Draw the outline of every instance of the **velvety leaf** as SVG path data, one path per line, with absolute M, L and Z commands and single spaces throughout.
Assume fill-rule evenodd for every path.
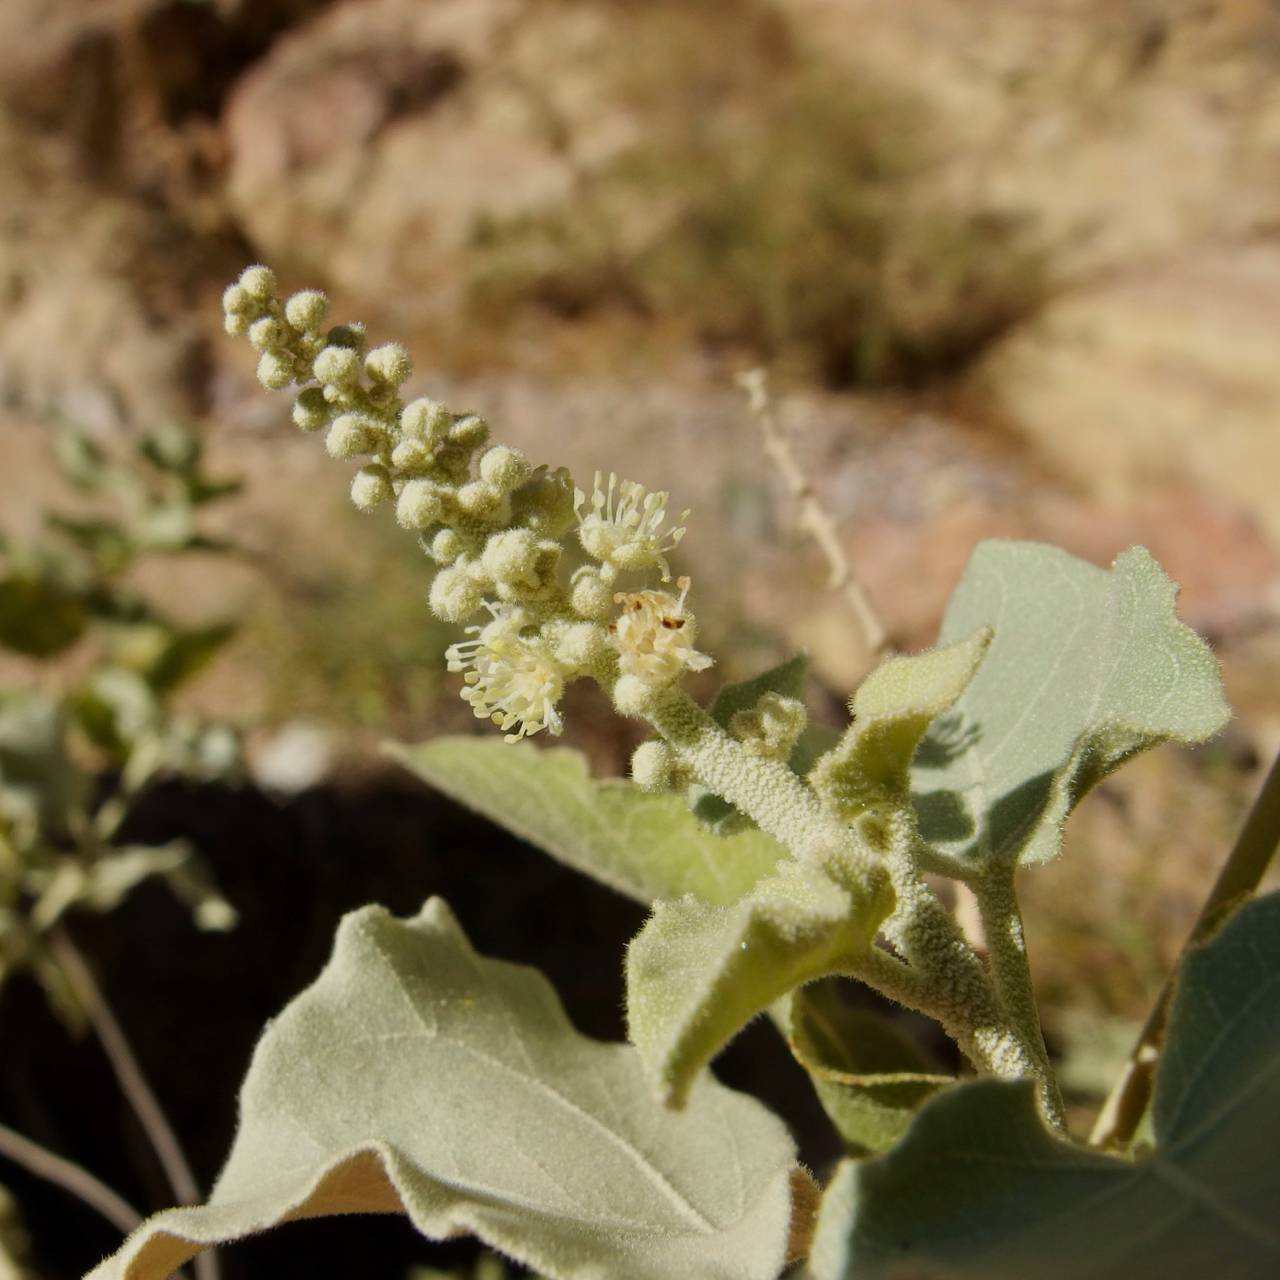
M 205 1244 L 229 1242 L 286 1220 L 338 1213 L 402 1211 L 431 1240 L 468 1232 L 556 1280 L 670 1280 L 671 1276 L 771 1280 L 783 1266 L 791 1211 L 792 1144 L 780 1122 L 753 1100 L 707 1080 L 696 1090 L 686 1115 L 670 1113 L 651 1101 L 634 1049 L 596 1042 L 574 1032 L 546 979 L 533 970 L 477 956 L 442 900 L 432 899 L 417 917 L 400 922 L 375 906 L 350 914 L 340 926 L 334 955 L 319 979 L 269 1026 L 257 1049 L 241 1094 L 240 1124 L 231 1155 L 207 1206 L 169 1210 L 151 1219 L 93 1274 L 93 1280 L 161 1280 Z
M 996 634 L 986 660 L 952 712 L 934 723 L 915 757 L 911 779 L 922 834 L 958 871 L 995 863 L 1044 861 L 1060 852 L 1062 822 L 1086 791 L 1136 752 L 1164 741 L 1200 742 L 1215 734 L 1228 719 L 1217 663 L 1207 646 L 1175 616 L 1175 587 L 1145 549 L 1133 547 L 1105 571 L 1054 548 L 1030 543 L 991 541 L 977 547 L 946 612 L 941 641 L 952 642 L 990 624 Z
M 731 719 L 737 712 L 751 710 L 765 693 L 775 693 L 787 698 L 803 700 L 809 662 L 807 654 L 800 654 L 747 680 L 725 684 L 719 689 L 707 712 L 722 728 L 728 728 Z M 699 783 L 693 783 L 688 790 L 688 805 L 702 823 L 719 835 L 730 834 L 755 826 L 748 817 L 715 793 Z
M 1244 1280 L 1280 1274 L 1280 1164 L 1275 1155 L 1280 1138 L 1280 894 L 1245 905 L 1212 941 L 1187 956 L 1176 991 L 1153 1105 L 1154 1150 L 1132 1162 L 1079 1149 L 1051 1136 L 1040 1121 L 1031 1083 L 983 1081 L 951 1088 L 926 1104 L 900 1144 L 882 1157 L 842 1165 L 823 1200 L 810 1266 L 817 1280 L 884 1280 L 906 1276 L 972 1280 L 1165 1280 L 1170 1276 Z
M 773 839 L 757 829 L 722 838 L 703 829 L 678 795 L 646 793 L 626 780 L 592 780 L 583 755 L 569 749 L 546 749 L 468 737 L 444 737 L 418 746 L 392 745 L 387 750 L 405 767 L 447 795 L 482 814 L 570 866 L 643 903 L 690 893 L 707 902 L 732 903 L 771 869 L 786 853 Z
M 79 596 L 47 579 L 23 574 L 13 574 L 0 580 L 0 645 L 32 657 L 49 657 L 68 647 L 81 637 L 90 618 Z
M 955 705 L 973 679 L 988 650 L 992 637 L 990 628 L 981 627 L 962 641 L 914 655 L 892 657 L 867 676 L 850 703 L 854 720 L 836 747 L 815 765 L 809 780 L 845 820 L 852 821 L 864 810 L 875 805 L 907 806 L 910 791 L 909 772 L 912 758 L 932 721 Z
M 865 954 L 887 909 L 856 919 L 851 895 L 817 867 L 785 860 L 772 876 L 757 882 L 740 902 L 724 908 L 691 897 L 656 904 L 652 916 L 629 946 L 626 972 L 629 1033 L 665 1102 L 679 1107 L 700 1070 L 747 1022 L 797 986 L 840 969 L 843 962 Z
M 898 1140 L 923 1102 L 952 1079 L 938 1071 L 913 1042 L 881 1013 L 848 1005 L 840 996 L 840 981 L 832 979 L 809 985 L 793 995 L 790 1003 L 789 1040 L 793 1053 L 810 1076 L 820 1100 L 851 1154 L 882 1152 Z

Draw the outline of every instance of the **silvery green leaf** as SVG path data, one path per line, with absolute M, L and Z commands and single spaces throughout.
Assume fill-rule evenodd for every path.
M 905 1275 L 963 1280 L 1165 1280 L 1170 1276 L 1246 1280 L 1280 1274 L 1280 1164 L 1275 1155 L 1280 1139 L 1280 894 L 1240 908 L 1215 939 L 1187 955 L 1175 994 L 1153 1105 L 1154 1149 L 1131 1162 L 1081 1149 L 1050 1135 L 1039 1118 L 1031 1082 L 979 1081 L 947 1090 L 925 1105 L 899 1145 L 881 1157 L 842 1164 L 824 1198 L 810 1262 L 815 1280 L 884 1280 Z
M 641 1054 L 657 1089 L 666 1103 L 680 1107 L 703 1066 L 749 1021 L 800 984 L 840 970 L 844 963 L 865 953 L 891 903 L 870 914 L 857 913 L 852 895 L 816 866 L 784 860 L 774 874 L 757 882 L 739 902 L 729 906 L 712 905 L 692 897 L 656 903 L 654 912 L 629 947 L 626 970 L 629 1035 Z
M 445 737 L 417 746 L 397 744 L 388 748 L 392 757 L 437 789 L 480 813 L 568 865 L 643 903 L 692 893 L 708 903 L 731 903 L 771 870 L 785 852 L 771 837 L 755 829 L 723 838 L 704 830 L 677 795 L 646 793 L 626 780 L 592 780 L 584 757 L 579 752 L 465 737 Z
M 158 1213 L 92 1274 L 92 1280 L 161 1280 L 205 1245 L 230 1242 L 285 1221 L 337 1213 L 404 1211 L 421 1234 L 436 1240 L 467 1232 L 554 1280 L 669 1280 L 673 1275 L 723 1280 L 773 1280 L 785 1261 L 792 1208 L 793 1146 L 782 1124 L 755 1101 L 708 1080 L 698 1087 L 685 1114 L 669 1113 L 650 1099 L 637 1054 L 628 1046 L 603 1044 L 575 1033 L 548 983 L 536 971 L 476 955 L 444 902 L 433 898 L 414 919 L 399 921 L 375 906 L 348 915 L 340 927 L 333 956 L 315 984 L 296 998 L 263 1034 L 242 1089 L 238 1137 L 208 1205 Z
M 986 624 L 995 629 L 989 655 L 952 712 L 935 721 L 915 757 L 911 781 L 922 834 L 959 873 L 992 864 L 1041 862 L 1059 853 L 1063 821 L 1087 790 L 1135 753 L 1162 742 L 1199 743 L 1216 733 L 1228 719 L 1217 663 L 1206 644 L 1175 617 L 1175 586 L 1143 547 L 1131 548 L 1106 571 L 1054 548 L 1031 543 L 992 541 L 978 545 L 948 606 L 940 641 L 950 644 Z

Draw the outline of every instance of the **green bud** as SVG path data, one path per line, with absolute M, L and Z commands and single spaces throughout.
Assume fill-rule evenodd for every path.
M 334 413 L 320 388 L 310 387 L 301 391 L 295 400 L 292 412 L 292 420 L 297 427 L 305 431 L 316 431 L 328 425 Z
M 258 380 L 263 387 L 269 390 L 281 390 L 289 386 L 293 380 L 294 372 L 292 361 L 276 352 L 268 351 L 261 356 L 256 371 Z
M 468 449 L 477 448 L 489 439 L 489 429 L 483 419 L 475 415 L 467 415 L 455 421 L 449 431 L 449 439 L 454 443 Z
M 410 530 L 420 530 L 441 522 L 445 514 L 445 491 L 429 480 L 416 479 L 408 481 L 401 490 L 396 507 L 396 520 L 404 528 Z
M 530 464 L 520 451 L 504 445 L 497 445 L 487 450 L 480 460 L 479 471 L 481 478 L 505 492 L 511 492 L 521 485 L 531 473 Z
M 536 583 L 538 550 L 536 537 L 530 531 L 522 529 L 512 529 L 495 534 L 488 539 L 481 557 L 481 562 L 486 572 L 498 583 Z
M 465 621 L 479 608 L 483 597 L 483 586 L 470 575 L 465 561 L 460 561 L 454 566 L 442 569 L 436 576 L 430 591 L 429 602 L 432 611 L 443 621 L 455 623 Z
M 457 499 L 460 510 L 477 519 L 491 520 L 501 515 L 505 515 L 509 507 L 505 500 L 505 494 L 495 486 L 482 480 L 468 482 L 457 489 Z
M 634 674 L 624 674 L 619 677 L 614 686 L 613 699 L 616 708 L 623 716 L 642 717 L 646 715 L 664 689 L 663 685 Z
M 430 542 L 429 553 L 433 560 L 438 564 L 445 565 L 452 564 L 464 550 L 464 542 L 461 536 L 453 529 L 445 528 L 436 533 Z
M 397 387 L 407 380 L 412 372 L 412 363 L 408 352 L 397 343 L 387 343 L 374 348 L 365 358 L 365 370 L 369 377 L 376 382 L 382 383 Z
M 286 319 L 293 328 L 300 331 L 316 331 L 324 321 L 328 308 L 328 302 L 324 293 L 314 290 L 306 290 L 294 294 L 286 301 L 284 310 Z
M 512 495 L 513 514 L 517 522 L 535 530 L 544 536 L 559 538 L 573 526 L 576 520 L 574 505 L 574 487 L 567 468 L 561 467 L 551 471 L 542 465 Z
M 389 475 L 385 467 L 377 464 L 369 464 L 359 469 L 353 478 L 351 489 L 351 495 L 354 505 L 363 512 L 371 512 L 391 499 L 394 495 Z
M 250 316 L 246 314 L 227 312 L 224 317 L 224 331 L 229 335 L 235 337 L 245 336 L 248 332 L 251 321 Z
M 376 424 L 358 414 L 346 413 L 335 419 L 326 437 L 326 449 L 333 458 L 350 458 L 374 452 L 382 444 L 382 434 Z
M 651 792 L 671 791 L 673 782 L 673 754 L 667 744 L 659 740 L 651 740 L 640 744 L 631 756 L 630 769 L 632 778 L 641 789 Z
M 248 329 L 249 342 L 257 351 L 264 352 L 280 349 L 286 345 L 286 335 L 284 327 L 278 320 L 270 316 L 265 316 L 251 323 Z
M 575 573 L 570 590 L 570 603 L 575 612 L 585 618 L 600 620 L 610 616 L 613 610 L 613 588 L 596 569 L 584 568 Z
M 453 421 L 453 415 L 445 406 L 428 398 L 419 398 L 409 403 L 401 412 L 400 421 L 401 432 L 406 437 L 429 443 L 440 441 L 446 438 Z
M 608 635 L 604 627 L 592 622 L 580 622 L 569 624 L 559 623 L 553 639 L 554 654 L 565 666 L 582 670 L 590 668 L 609 648 Z
M 231 285 L 224 290 L 222 297 L 222 304 L 224 312 L 227 316 L 238 315 L 251 315 L 256 313 L 259 305 L 239 283 Z
M 238 286 L 254 303 L 267 303 L 274 299 L 276 291 L 276 282 L 274 274 L 269 268 L 261 265 L 255 265 L 244 269 L 238 281 Z
M 367 342 L 364 325 L 356 323 L 335 326 L 329 330 L 325 337 L 326 346 L 338 347 L 354 351 L 358 354 L 363 352 Z
M 358 380 L 360 371 L 360 362 L 357 353 L 349 348 L 331 345 L 324 348 L 316 358 L 313 366 L 315 377 L 322 383 L 342 387 L 350 386 Z
M 426 472 L 432 468 L 433 455 L 429 447 L 418 439 L 400 440 L 391 453 L 391 462 L 398 470 Z

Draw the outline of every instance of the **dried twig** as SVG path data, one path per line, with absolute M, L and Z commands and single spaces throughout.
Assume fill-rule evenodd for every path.
M 861 630 L 865 644 L 873 661 L 893 651 L 889 637 L 852 568 L 836 533 L 835 522 L 818 499 L 810 482 L 796 460 L 785 431 L 775 416 L 767 385 L 767 373 L 762 367 L 739 374 L 737 382 L 747 392 L 749 409 L 759 425 L 765 450 L 778 468 L 798 505 L 800 524 L 815 541 L 830 567 L 829 587 L 845 597 Z
M 141 1223 L 142 1216 L 119 1195 L 82 1167 L 49 1151 L 32 1140 L 0 1123 L 0 1153 L 32 1174 L 63 1188 L 94 1209 L 124 1233 L 129 1233 Z

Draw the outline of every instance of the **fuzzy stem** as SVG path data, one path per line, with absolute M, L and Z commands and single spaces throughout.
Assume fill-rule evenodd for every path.
M 1178 964 L 1189 949 L 1212 935 L 1232 909 L 1255 892 L 1280 845 L 1280 752 L 1276 755 L 1233 846 L 1184 945 Z M 1123 1071 L 1103 1106 L 1090 1137 L 1091 1145 L 1120 1148 L 1132 1139 L 1150 1100 L 1178 965 L 1161 990 Z
M 118 1194 L 78 1164 L 57 1155 L 7 1126 L 0 1124 L 0 1153 L 35 1176 L 61 1187 L 98 1212 L 121 1231 L 128 1234 L 142 1222 L 142 1216 Z
M 1015 891 L 1013 867 L 998 867 L 974 882 L 973 886 L 990 955 L 991 971 L 998 997 L 1023 1043 L 1035 1059 L 1035 1075 L 1040 1087 L 1041 1101 L 1047 1116 L 1060 1128 L 1065 1124 L 1065 1108 L 1045 1044 L 1026 951 L 1023 923 Z
M 121 1026 L 96 981 L 84 957 L 62 924 L 49 930 L 48 938 L 51 951 L 84 1009 L 110 1063 L 118 1083 L 150 1142 L 178 1201 L 183 1204 L 199 1203 L 202 1198 L 198 1185 L 159 1102 L 149 1084 Z M 206 1250 L 193 1261 L 198 1280 L 219 1280 L 220 1269 L 213 1253 Z

